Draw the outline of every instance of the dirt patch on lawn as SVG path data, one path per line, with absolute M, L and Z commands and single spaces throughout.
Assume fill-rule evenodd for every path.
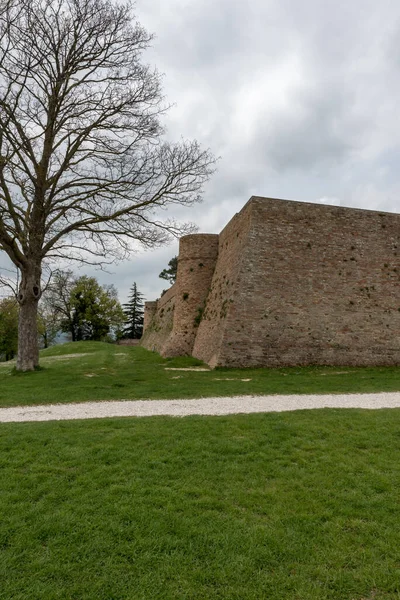
M 202 372 L 210 372 L 211 370 L 209 368 L 199 367 L 175 368 L 171 368 L 165 367 L 165 370 L 170 371 L 183 371 Z
M 78 358 L 84 356 L 90 355 L 92 353 L 73 353 L 71 354 L 66 354 L 57 356 L 41 357 L 40 359 L 41 361 L 48 360 L 61 360 L 73 358 Z

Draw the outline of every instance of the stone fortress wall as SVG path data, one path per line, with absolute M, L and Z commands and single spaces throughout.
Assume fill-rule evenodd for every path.
M 176 284 L 156 303 L 146 303 L 143 345 L 166 356 L 189 354 L 202 359 L 211 366 L 247 367 L 319 364 L 342 365 L 373 365 L 400 364 L 400 215 L 380 212 L 256 197 L 252 198 L 219 235 L 194 235 L 181 238 Z
M 191 355 L 198 327 L 200 322 L 218 257 L 218 235 L 210 234 L 197 234 L 181 237 L 179 247 L 179 256 L 176 282 L 157 302 L 145 302 L 144 325 L 144 335 L 142 339 L 142 345 L 165 356 Z

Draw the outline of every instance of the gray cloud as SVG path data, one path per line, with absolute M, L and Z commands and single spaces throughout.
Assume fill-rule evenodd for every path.
M 347 111 L 350 102 L 346 95 L 328 87 L 323 91 L 319 89 L 313 89 L 293 97 L 293 107 L 284 111 L 279 111 L 259 130 L 256 145 L 262 147 L 264 158 L 277 172 L 283 172 L 290 168 L 311 169 L 321 165 L 330 168 L 345 160 L 357 147 L 357 132 L 360 128 L 360 124 L 356 122 L 348 124 Z
M 254 1 L 250 3 L 234 3 L 222 0 L 200 3 L 169 0 L 167 9 L 162 2 L 138 3 L 138 10 L 150 27 L 160 31 L 151 57 L 167 72 L 166 83 L 167 93 L 178 101 L 169 118 L 170 132 L 198 137 L 222 155 L 227 177 L 231 176 L 230 166 L 240 149 L 257 162 L 262 147 L 263 170 L 272 168 L 279 172 L 291 167 L 305 169 L 324 163 L 332 170 L 332 163 L 379 155 L 380 150 L 393 143 L 399 82 L 394 70 L 399 55 L 392 57 L 396 42 L 400 9 L 391 1 L 342 3 L 311 1 Z M 243 168 L 243 180 L 250 186 L 249 172 Z
M 165 120 L 169 137 L 174 140 L 184 137 L 197 139 L 221 157 L 216 174 L 206 187 L 204 203 L 190 209 L 174 211 L 182 221 L 193 220 L 203 232 L 218 232 L 253 194 L 321 203 L 400 212 L 400 121 L 398 117 L 398 99 L 400 95 L 400 4 L 391 0 L 324 0 L 252 0 L 246 3 L 227 0 L 136 0 L 137 19 L 157 36 L 144 58 L 165 74 L 164 86 L 168 102 L 175 103 Z M 113 275 L 97 274 L 103 283 L 115 282 L 124 301 L 131 283 L 136 281 L 149 300 L 158 295 L 165 285 L 157 276 L 177 250 L 177 244 L 162 249 L 136 254 L 131 261 L 116 267 Z

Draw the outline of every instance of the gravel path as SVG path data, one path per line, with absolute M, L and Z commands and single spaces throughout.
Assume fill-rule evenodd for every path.
M 134 416 L 139 417 L 160 415 L 181 417 L 191 415 L 222 415 L 246 413 L 275 412 L 290 411 L 302 409 L 328 408 L 354 408 L 375 409 L 400 407 L 400 392 L 392 393 L 356 394 L 314 395 L 291 395 L 218 397 L 187 400 L 167 400 L 111 401 L 19 407 L 0 408 L 0 422 L 44 421 Z

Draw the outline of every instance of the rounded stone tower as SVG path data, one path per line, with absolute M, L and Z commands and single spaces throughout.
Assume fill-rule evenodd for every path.
M 165 356 L 191 355 L 198 327 L 209 291 L 218 256 L 219 235 L 215 234 L 194 234 L 185 236 L 180 239 L 179 253 L 176 286 L 174 317 L 172 333 L 163 351 Z

